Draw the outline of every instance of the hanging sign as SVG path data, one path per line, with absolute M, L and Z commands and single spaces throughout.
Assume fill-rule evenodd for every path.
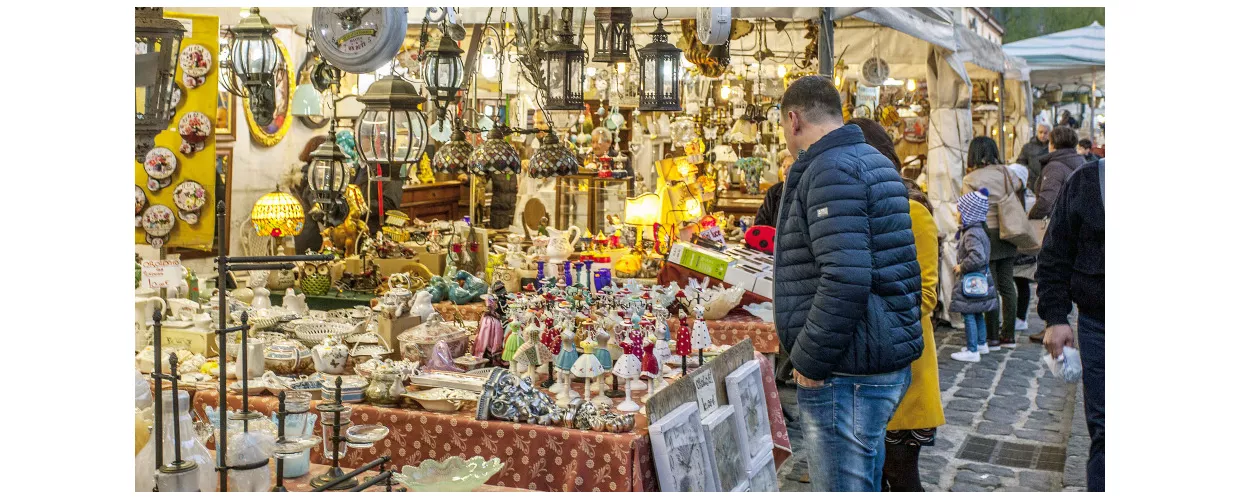
M 692 376 L 694 386 L 696 390 L 698 406 L 701 415 L 705 415 L 719 406 L 716 390 L 716 386 L 713 371 L 698 369 Z
M 142 271 L 141 276 L 143 282 L 147 288 L 155 289 L 164 288 L 176 288 L 180 286 L 182 282 L 183 271 L 180 260 L 145 260 L 141 262 Z

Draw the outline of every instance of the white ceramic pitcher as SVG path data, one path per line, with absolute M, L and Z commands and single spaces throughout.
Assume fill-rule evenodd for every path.
M 549 238 L 547 249 L 547 254 L 550 261 L 565 261 L 573 252 L 573 248 L 582 231 L 576 226 L 571 226 L 566 230 L 560 230 L 548 227 L 547 229 Z

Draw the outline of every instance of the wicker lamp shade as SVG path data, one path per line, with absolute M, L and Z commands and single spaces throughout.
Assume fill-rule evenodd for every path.
M 302 231 L 305 221 L 305 215 L 301 203 L 289 193 L 275 191 L 262 196 L 255 204 L 251 212 L 251 221 L 258 235 L 276 237 L 293 236 L 297 235 Z

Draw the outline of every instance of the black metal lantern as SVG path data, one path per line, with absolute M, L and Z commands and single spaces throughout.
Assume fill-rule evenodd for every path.
M 349 181 L 348 168 L 344 165 L 349 158 L 340 148 L 336 140 L 335 120 L 328 132 L 328 138 L 314 151 L 310 154 L 311 165 L 308 171 L 308 184 L 313 193 L 314 202 L 318 204 L 321 211 L 315 211 L 315 217 L 320 219 L 334 212 L 337 206 L 345 204 L 344 193 Z
M 426 101 L 412 84 L 395 75 L 388 75 L 373 83 L 358 100 L 365 106 L 355 126 L 359 156 L 366 165 L 383 166 L 377 173 L 376 179 L 380 179 L 385 175 L 399 178 L 402 182 L 409 177 L 409 165 L 420 161 L 424 152 L 428 135 L 427 123 L 418 106 Z
M 248 17 L 243 18 L 239 24 L 229 30 L 231 37 L 226 70 L 228 74 L 223 80 L 224 87 L 230 93 L 249 100 L 249 104 L 255 123 L 260 126 L 268 125 L 273 118 L 275 107 L 275 71 L 284 64 L 283 57 L 273 38 L 276 28 L 260 15 L 258 7 L 252 7 Z
M 583 91 L 584 79 L 585 50 L 573 43 L 573 34 L 571 30 L 571 10 L 566 7 L 561 31 L 557 33 L 558 42 L 544 51 L 544 87 L 547 94 L 546 110 L 584 110 L 584 95 Z
M 461 58 L 462 50 L 452 38 L 445 34 L 440 39 L 438 48 L 426 52 L 422 70 L 422 75 L 431 98 L 437 102 L 442 109 L 456 100 L 458 92 L 462 86 L 464 78 L 464 66 Z
M 135 71 L 136 102 L 135 107 L 135 158 L 141 162 L 154 146 L 155 135 L 168 128 L 175 111 L 171 100 L 175 89 L 174 80 L 180 44 L 185 31 L 180 22 L 163 18 L 163 8 L 158 7 L 150 8 L 136 7 L 135 12 L 135 40 L 136 44 Z
M 606 63 L 631 63 L 630 53 L 632 9 L 628 7 L 599 7 L 594 9 L 595 20 L 594 45 L 594 53 L 593 62 Z
M 681 50 L 667 41 L 669 33 L 664 29 L 661 18 L 659 18 L 652 42 L 638 50 L 639 63 L 641 74 L 641 91 L 638 109 L 642 111 L 681 111 L 680 91 L 679 87 Z

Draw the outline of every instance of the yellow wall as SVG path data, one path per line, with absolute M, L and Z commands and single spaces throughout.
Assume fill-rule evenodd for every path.
M 215 196 L 215 139 L 213 131 L 204 149 L 187 157 L 179 151 L 182 139 L 177 132 L 177 125 L 182 117 L 190 111 L 199 111 L 214 119 L 218 97 L 219 37 L 219 20 L 217 16 L 171 12 L 165 12 L 165 17 L 192 22 L 192 32 L 187 31 L 181 43 L 182 48 L 194 44 L 205 46 L 212 55 L 212 70 L 207 74 L 205 84 L 193 89 L 186 89 L 183 83 L 180 87 L 186 91 L 168 129 L 159 134 L 155 141 L 157 147 L 166 147 L 174 152 L 178 166 L 170 185 L 153 194 L 146 187 L 148 178 L 141 162 L 135 162 L 135 183 L 145 191 L 148 199 L 148 205 L 163 204 L 177 211 L 172 195 L 176 187 L 185 180 L 195 180 L 206 189 L 208 201 L 199 213 L 199 222 L 191 226 L 178 218 L 166 245 L 169 249 L 178 248 L 209 250 L 213 247 L 213 239 L 215 227 L 215 205 L 218 201 Z M 142 227 L 135 227 L 135 243 L 145 243 L 145 235 Z M 182 75 L 178 64 L 175 77 L 179 84 Z

